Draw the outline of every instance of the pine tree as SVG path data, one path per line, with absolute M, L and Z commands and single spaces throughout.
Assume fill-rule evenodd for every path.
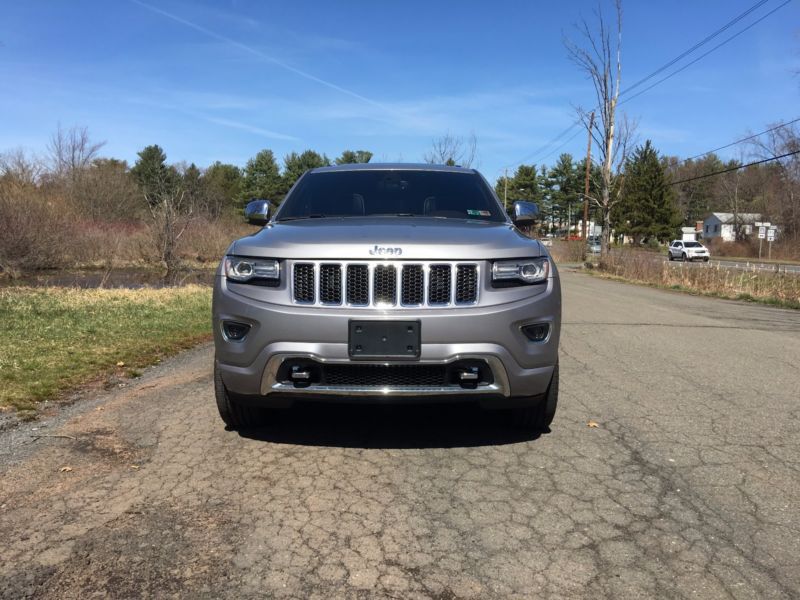
M 634 244 L 639 245 L 645 237 L 664 240 L 673 236 L 681 221 L 681 217 L 675 207 L 674 192 L 668 181 L 658 154 L 648 139 L 643 146 L 638 146 L 626 163 L 623 190 L 620 200 L 614 208 L 612 216 L 616 232 L 634 237 Z
M 337 165 L 348 164 L 369 163 L 374 153 L 363 150 L 358 150 L 354 151 L 350 150 L 344 150 L 340 156 L 334 160 Z
M 241 188 L 240 199 L 245 203 L 253 198 L 267 199 L 277 203 L 281 201 L 286 190 L 280 172 L 279 167 L 272 151 L 267 148 L 259 152 L 253 158 L 248 161 L 244 170 L 244 175 Z
M 166 164 L 166 154 L 160 146 L 151 144 L 138 153 L 138 158 L 135 164 L 131 169 L 131 173 L 138 184 L 148 203 L 152 207 L 158 204 L 160 195 L 173 192 L 177 186 L 179 178 L 175 170 Z
M 283 174 L 285 190 L 287 191 L 306 171 L 311 169 L 330 165 L 331 163 L 328 157 L 322 153 L 322 155 L 312 150 L 307 150 L 299 154 L 293 152 L 287 155 L 284 159 L 284 174 Z

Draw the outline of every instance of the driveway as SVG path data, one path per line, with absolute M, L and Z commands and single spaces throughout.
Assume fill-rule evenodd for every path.
M 565 272 L 560 409 L 550 433 L 532 437 L 509 429 L 502 415 L 459 406 L 304 406 L 287 413 L 262 430 L 242 435 L 224 430 L 214 405 L 211 376 L 212 348 L 204 345 L 153 369 L 125 387 L 93 395 L 56 415 L 0 434 L 0 597 L 381 598 L 797 598 L 800 588 L 800 312 L 653 290 Z

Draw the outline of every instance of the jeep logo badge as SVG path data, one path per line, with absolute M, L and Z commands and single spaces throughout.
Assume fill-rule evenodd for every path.
M 384 247 L 376 245 L 368 251 L 370 255 L 379 256 L 400 256 L 402 253 L 402 248 L 398 247 Z

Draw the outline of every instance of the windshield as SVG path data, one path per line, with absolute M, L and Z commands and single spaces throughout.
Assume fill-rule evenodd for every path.
M 383 216 L 413 216 L 495 221 L 506 221 L 505 215 L 482 178 L 475 173 L 419 170 L 387 170 L 361 170 L 308 173 L 299 182 L 283 203 L 276 217 L 277 221 L 305 218 Z
M 684 246 L 690 248 L 699 248 L 703 246 L 699 243 L 695 242 L 688 241 L 690 242 L 684 242 Z

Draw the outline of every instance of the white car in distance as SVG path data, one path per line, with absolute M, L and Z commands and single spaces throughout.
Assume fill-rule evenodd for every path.
M 710 258 L 710 253 L 707 248 L 698 242 L 694 241 L 673 240 L 668 249 L 668 257 L 669 261 L 678 260 L 688 261 L 701 260 L 708 262 Z

